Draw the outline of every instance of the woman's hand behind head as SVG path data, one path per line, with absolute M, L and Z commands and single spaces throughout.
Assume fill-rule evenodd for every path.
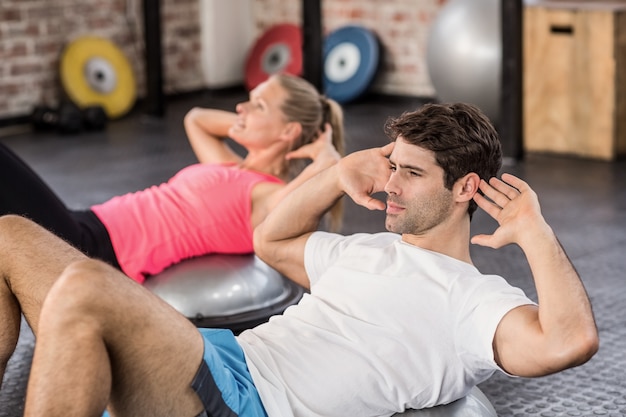
M 332 127 L 327 123 L 323 132 L 320 132 L 316 140 L 295 150 L 290 152 L 286 155 L 286 159 L 309 159 L 315 162 L 331 161 L 336 162 L 342 157 L 332 143 Z

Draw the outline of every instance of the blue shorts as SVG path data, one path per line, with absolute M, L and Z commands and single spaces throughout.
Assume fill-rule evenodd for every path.
M 196 392 L 204 405 L 208 415 L 218 417 L 268 417 L 265 411 L 246 364 L 243 351 L 230 330 L 220 329 L 203 329 L 199 329 L 204 339 L 204 359 L 192 383 L 192 387 Z
M 204 358 L 191 385 L 201 400 L 206 411 L 198 416 L 225 417 L 267 417 L 266 413 L 247 367 L 243 351 L 230 330 L 216 329 L 198 329 L 204 338 Z M 102 417 L 109 417 L 109 413 L 105 411 Z

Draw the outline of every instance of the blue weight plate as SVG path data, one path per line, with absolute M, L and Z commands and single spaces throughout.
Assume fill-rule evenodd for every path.
M 365 28 L 353 25 L 343 27 L 330 33 L 326 38 L 324 44 L 324 60 L 323 83 L 324 91 L 326 95 L 340 103 L 344 103 L 354 100 L 365 93 L 373 81 L 379 66 L 379 43 L 375 33 Z

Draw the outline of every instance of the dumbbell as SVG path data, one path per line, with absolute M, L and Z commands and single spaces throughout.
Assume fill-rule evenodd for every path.
M 103 108 L 97 105 L 86 107 L 82 110 L 72 103 L 64 102 L 56 109 L 46 106 L 36 106 L 31 115 L 31 121 L 35 129 L 41 131 L 45 130 L 58 129 L 59 133 L 70 134 L 78 133 L 84 128 L 90 130 L 102 130 L 106 125 L 108 118 Z
M 87 130 L 102 130 L 105 128 L 108 121 L 108 117 L 103 107 L 98 105 L 86 106 L 82 111 L 82 115 L 83 125 Z

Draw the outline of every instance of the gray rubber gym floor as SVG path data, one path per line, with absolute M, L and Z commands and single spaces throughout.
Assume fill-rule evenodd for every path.
M 560 156 L 528 155 L 522 161 L 508 163 L 505 169 L 527 180 L 539 194 L 544 214 L 552 225 L 582 277 L 592 300 L 601 338 L 601 347 L 596 356 L 586 364 L 559 374 L 536 379 L 512 378 L 498 373 L 480 386 L 501 417 L 518 416 L 626 416 L 626 222 L 626 163 L 622 161 L 609 163 Z M 131 115 L 109 124 L 105 131 L 62 137 L 54 133 L 17 132 L 0 138 L 34 167 L 71 207 L 82 208 L 124 192 L 137 190 L 165 180 L 182 167 L 195 161 L 185 138 L 182 123 L 185 112 L 194 105 L 231 109 L 246 95 L 242 90 L 231 90 L 200 93 L 168 100 L 166 117 L 159 119 L 145 115 L 140 108 Z M 421 100 L 371 96 L 345 106 L 348 151 L 388 143 L 381 128 L 386 118 L 422 104 Z M 25 387 L 34 343 L 33 334 L 25 326 L 16 353 L 9 365 L 0 393 L 0 417 L 22 416 Z M 476 247 L 472 249 L 474 262 L 484 272 L 501 274 L 535 298 L 532 280 L 521 251 L 516 246 L 493 250 Z M 373 213 L 348 203 L 344 229 L 345 234 L 360 231 L 383 231 L 383 213 Z M 475 233 L 492 231 L 495 225 L 483 212 L 475 216 L 473 227 Z

